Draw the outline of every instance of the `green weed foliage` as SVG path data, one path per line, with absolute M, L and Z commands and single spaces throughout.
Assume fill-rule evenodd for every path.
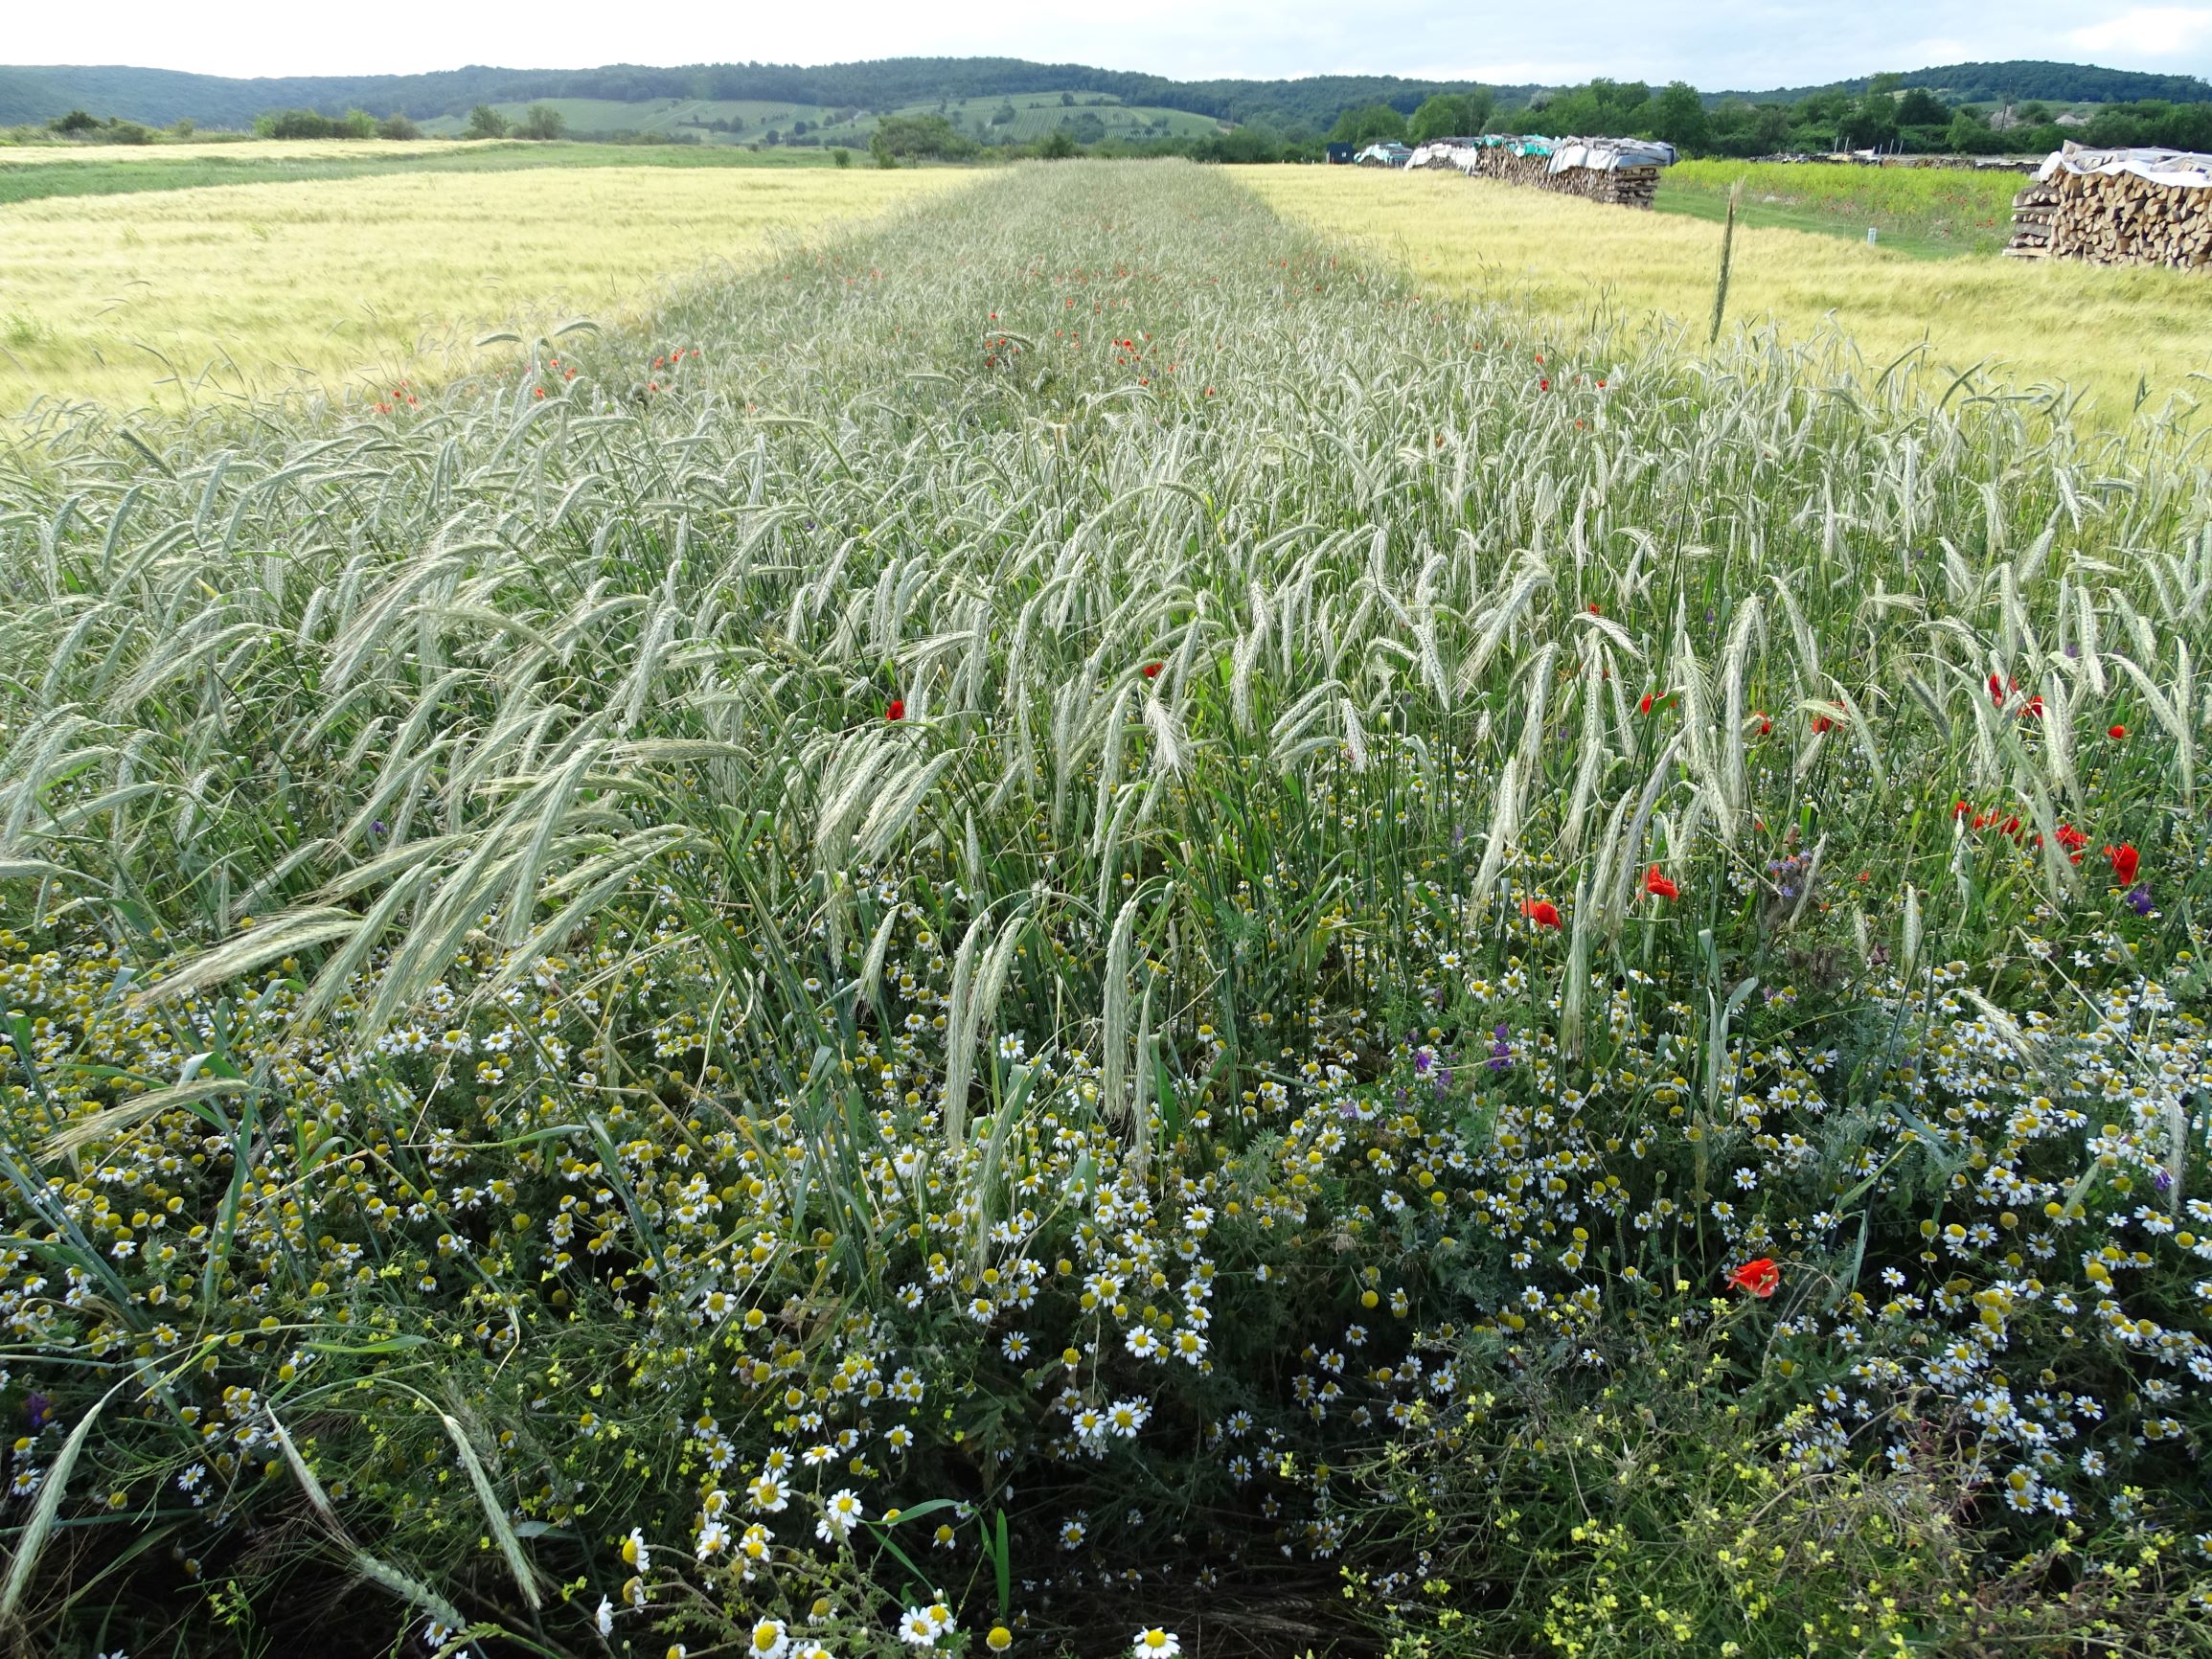
M 2010 239 L 2013 199 L 2024 181 L 2019 172 L 1946 168 L 1879 167 L 1824 163 L 1784 164 L 1698 159 L 1680 163 L 1661 174 L 1658 208 L 1717 220 L 1723 216 L 1728 193 L 1740 179 L 1745 187 L 1741 210 L 1745 222 L 1859 237 L 1874 227 L 1884 242 L 1919 256 L 1939 258 L 1995 254 Z
M 0 466 L 0 1013 L 10 1569 L 3 1614 L 48 1651 L 262 1651 L 345 1625 L 372 1651 L 878 1653 L 1120 1648 L 1138 1626 L 1299 1651 L 1371 1636 L 1438 1654 L 2175 1652 L 2202 1638 L 2208 1279 L 2201 628 L 2212 602 L 2212 493 L 2189 433 L 2079 438 L 2061 404 L 1979 396 L 1750 337 L 1699 359 L 1670 338 L 1441 305 L 1274 218 L 1229 178 L 1183 165 L 1024 167 L 690 293 L 643 334 L 536 341 L 516 373 L 341 408 L 256 405 L 163 422 L 49 411 Z

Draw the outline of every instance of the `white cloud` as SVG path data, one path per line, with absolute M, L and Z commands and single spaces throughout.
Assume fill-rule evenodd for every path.
M 2066 38 L 2086 52 L 2109 57 L 2158 60 L 2186 53 L 2201 42 L 2212 42 L 2212 8 L 2183 7 L 2138 7 L 2101 22 L 2070 31 Z
M 1545 85 L 1576 83 L 1608 72 L 1606 68 L 1581 60 L 1528 60 L 1498 62 L 1458 62 L 1442 60 L 1393 66 L 1381 72 L 1395 74 L 1410 80 L 1471 80 L 1498 85 L 1540 84 Z

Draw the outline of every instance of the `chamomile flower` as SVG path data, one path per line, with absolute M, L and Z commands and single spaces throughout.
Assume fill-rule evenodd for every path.
M 864 1510 L 852 1489 L 842 1489 L 824 1501 L 821 1514 L 817 1522 L 816 1535 L 824 1541 L 834 1544 L 843 1542 L 864 1516 Z

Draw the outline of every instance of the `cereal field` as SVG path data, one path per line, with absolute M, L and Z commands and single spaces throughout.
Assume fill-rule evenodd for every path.
M 1685 354 L 1665 332 L 1456 300 L 1268 208 L 1232 175 L 1176 163 L 1010 168 L 684 290 L 654 314 L 384 407 L 257 401 L 233 418 L 47 409 L 0 452 L 0 1164 L 9 1473 L 0 1622 L 47 1653 L 877 1656 L 932 1654 L 2173 1655 L 2205 1648 L 2212 1315 L 2205 736 L 2212 478 L 2185 432 L 2091 436 L 2030 402 L 1945 397 L 1949 375 L 1764 338 Z
M 2212 394 L 2212 309 L 2201 273 L 2145 268 L 2110 271 L 2063 262 L 2026 263 L 1990 257 L 1936 258 L 1761 223 L 1756 213 L 1737 231 L 1727 305 L 1728 325 L 1775 329 L 1787 342 L 1839 338 L 1857 351 L 1870 383 L 1893 364 L 1912 360 L 1961 383 L 1953 397 L 2066 397 L 2080 424 L 2109 428 L 2175 407 L 2192 409 Z M 1685 215 L 1620 213 L 1570 198 L 1432 171 L 1405 174 L 1364 169 L 1252 168 L 1240 174 L 1276 209 L 1405 266 L 1428 293 L 1510 297 L 1562 325 L 1602 309 L 1632 322 L 1654 312 L 1680 322 L 1686 346 L 1701 349 L 1708 336 L 1719 261 L 1720 227 Z M 1924 191 L 1904 183 L 1880 193 L 1877 179 L 1859 202 L 1871 213 L 1888 212 L 1926 234 Z M 1663 174 L 1663 195 L 1710 189 L 1716 164 L 1696 163 L 1680 184 Z M 1755 186 L 1798 169 L 1751 170 Z M 1844 212 L 1836 196 L 1826 194 L 1818 217 Z
M 433 171 L 35 199 L 0 206 L 0 407 L 11 415 L 38 397 L 208 408 L 289 391 L 388 394 L 399 381 L 452 377 L 480 362 L 477 341 L 492 331 L 529 336 L 584 318 L 604 324 L 643 317 L 670 284 L 694 278 L 704 266 L 751 261 L 837 217 L 869 215 L 948 183 L 950 172 L 761 169 L 549 167 L 516 171 Z

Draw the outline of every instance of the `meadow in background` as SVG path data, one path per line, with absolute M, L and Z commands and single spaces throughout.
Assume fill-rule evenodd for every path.
M 1950 396 L 1950 375 L 1746 331 L 1689 353 L 1669 330 L 1462 302 L 1266 208 L 1243 178 L 1175 164 L 1010 169 L 683 292 L 643 326 L 527 343 L 513 371 L 393 400 L 129 416 L 48 405 L 0 460 L 0 1090 L 11 1547 L 0 1615 L 54 1652 L 365 1651 L 861 1655 L 1391 1646 L 1402 1655 L 2174 1654 L 2206 1648 L 2208 1130 L 2201 639 L 2212 592 L 2212 490 L 2191 428 L 2151 415 L 2112 437 L 2052 399 Z M 1477 186 L 1352 175 L 1370 202 L 1484 205 Z M 1349 195 L 1291 199 L 1357 228 Z

